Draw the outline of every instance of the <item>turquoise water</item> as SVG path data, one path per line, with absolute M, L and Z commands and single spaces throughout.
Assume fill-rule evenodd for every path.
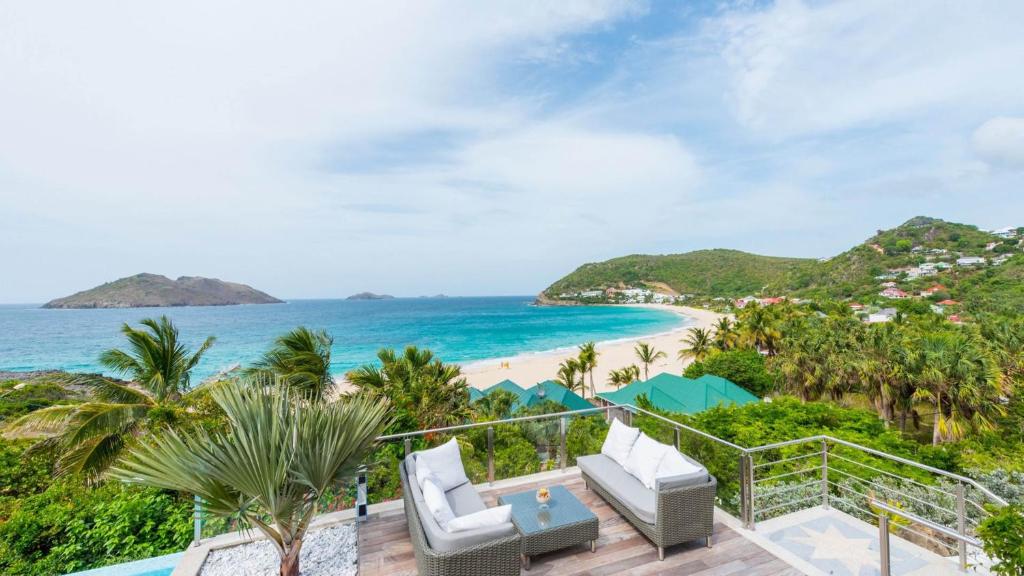
M 125 344 L 118 330 L 123 323 L 166 314 L 176 323 L 184 339 L 194 348 L 208 335 L 218 338 L 194 373 L 200 379 L 239 363 L 250 364 L 269 346 L 273 338 L 299 325 L 328 330 L 333 336 L 332 364 L 335 375 L 372 360 L 378 348 L 411 345 L 430 348 L 446 361 L 462 363 L 577 345 L 586 340 L 598 341 L 632 337 L 672 330 L 684 320 L 668 311 L 625 307 L 532 307 L 532 296 L 355 301 L 339 300 L 299 300 L 283 304 L 218 307 L 73 310 L 46 310 L 34 305 L 0 305 L 0 372 L 50 369 L 101 372 L 97 359 L 102 351 Z

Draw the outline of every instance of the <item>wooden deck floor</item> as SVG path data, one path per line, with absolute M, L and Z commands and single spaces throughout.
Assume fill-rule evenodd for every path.
M 658 561 L 656 548 L 637 531 L 596 493 L 586 490 L 578 472 L 558 479 L 598 516 L 600 524 L 596 553 L 591 553 L 588 545 L 583 545 L 535 557 L 530 570 L 520 573 L 530 576 L 585 575 L 594 576 L 620 574 L 643 575 L 680 574 L 707 576 L 723 576 L 733 574 L 744 576 L 800 575 L 799 571 L 721 523 L 716 523 L 712 549 L 706 548 L 701 541 L 678 545 L 667 549 L 664 561 Z M 416 574 L 416 565 L 403 511 L 400 509 L 371 515 L 367 523 L 360 525 L 359 546 L 360 573 L 364 576 L 400 576 Z M 497 505 L 498 496 L 553 484 L 549 481 L 481 490 L 481 494 L 490 507 Z

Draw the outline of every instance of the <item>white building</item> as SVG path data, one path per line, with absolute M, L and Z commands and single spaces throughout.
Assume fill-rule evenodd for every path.
M 884 308 L 876 312 L 869 314 L 866 320 L 869 323 L 882 323 L 891 321 L 897 314 L 897 310 L 894 308 Z
M 984 265 L 986 262 L 985 258 L 981 257 L 961 257 L 956 260 L 956 264 L 959 266 L 975 266 Z

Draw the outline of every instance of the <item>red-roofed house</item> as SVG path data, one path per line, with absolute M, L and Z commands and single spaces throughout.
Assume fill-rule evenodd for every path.
M 948 318 L 949 321 L 955 324 L 962 324 L 962 320 L 961 319 L 958 315 L 954 314 L 955 315 L 950 315 Z
M 940 284 L 936 284 L 926 289 L 921 292 L 921 296 L 929 296 L 938 292 L 943 291 L 948 291 L 947 288 Z
M 952 306 L 959 305 L 959 302 L 951 299 L 948 299 L 938 302 L 938 305 L 943 306 Z

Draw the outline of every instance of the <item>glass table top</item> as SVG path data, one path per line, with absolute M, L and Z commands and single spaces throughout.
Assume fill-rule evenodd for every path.
M 536 490 L 532 490 L 498 497 L 500 505 L 512 505 L 512 520 L 521 532 L 525 534 L 539 532 L 587 520 L 596 516 L 567 489 L 560 485 L 548 487 L 551 497 L 545 508 L 536 501 Z

